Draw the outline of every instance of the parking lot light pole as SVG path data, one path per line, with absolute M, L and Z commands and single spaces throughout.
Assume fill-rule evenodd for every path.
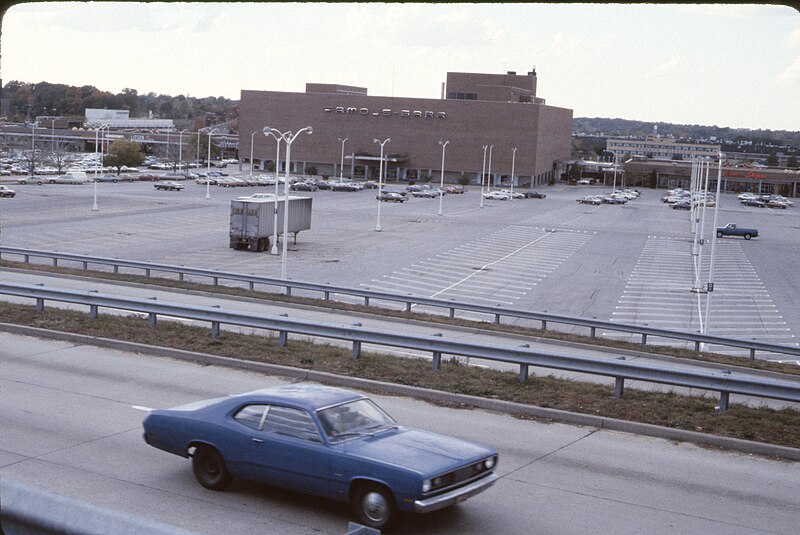
M 442 205 L 443 201 L 442 202 L 444 192 L 443 189 L 444 167 L 445 159 L 445 153 L 446 147 L 450 140 L 443 142 L 440 139 L 439 143 L 442 147 L 441 177 L 440 182 L 440 187 L 439 204 L 438 215 L 441 216 L 443 215 Z
M 95 178 L 93 188 L 93 202 L 92 211 L 98 211 L 97 194 L 98 172 L 98 167 L 102 166 L 102 156 L 103 152 L 102 147 L 102 138 L 99 138 L 100 146 L 100 160 L 99 164 L 95 168 Z M 98 147 L 98 133 L 104 129 L 109 127 L 109 125 L 105 124 L 96 128 L 95 131 L 96 140 L 95 147 L 95 153 L 97 153 Z
M 278 176 L 280 159 L 280 143 L 283 135 L 277 130 L 267 126 L 264 126 L 263 130 L 264 136 L 272 136 L 276 141 L 275 176 L 274 214 L 273 227 L 273 236 L 270 254 L 274 255 L 278 255 L 277 240 L 278 214 L 278 206 L 279 184 Z
M 480 204 L 480 208 L 484 208 L 484 186 L 486 167 L 486 160 L 488 145 L 483 145 L 483 160 L 481 176 L 481 189 Z
M 380 155 L 379 174 L 378 197 L 378 202 L 377 221 L 375 231 L 379 232 L 382 231 L 380 222 L 381 206 L 382 202 L 380 199 L 382 193 L 383 175 L 384 145 L 392 140 L 389 138 L 387 138 L 383 141 L 379 141 L 378 139 L 374 139 L 374 143 L 379 143 L 381 147 Z
M 350 138 L 338 138 L 342 145 L 341 148 L 340 170 L 340 182 L 343 181 L 343 166 L 344 152 L 344 148 L 345 142 Z
M 218 128 L 215 128 L 208 132 L 208 142 L 207 161 L 206 192 L 206 199 L 210 199 L 210 169 L 211 147 L 211 138 L 212 134 L 216 132 Z
M 513 200 L 514 177 L 515 167 L 515 155 L 517 150 L 517 146 L 512 149 L 512 161 L 511 182 L 511 196 L 510 200 L 514 201 Z
M 718 225 L 718 215 L 720 199 L 721 170 L 723 154 L 719 152 L 718 172 L 716 188 L 715 206 L 713 222 L 712 242 L 709 265 L 706 302 L 705 319 L 702 333 L 707 334 L 709 329 L 710 315 L 710 307 L 711 297 L 714 287 L 713 274 L 715 255 L 715 249 L 717 238 L 716 233 L 716 229 Z
M 258 132 L 254 130 L 251 134 L 251 138 L 250 157 L 250 170 L 249 175 L 252 180 L 253 173 L 252 175 L 253 167 L 253 155 L 254 135 Z
M 287 257 L 288 251 L 287 247 L 288 241 L 288 225 L 289 203 L 289 186 L 291 154 L 291 146 L 294 140 L 302 133 L 307 132 L 310 136 L 313 132 L 311 125 L 298 130 L 294 135 L 291 131 L 285 132 L 282 136 L 286 144 L 286 171 L 284 187 L 284 215 L 283 228 L 282 251 L 282 259 L 281 278 L 287 280 Z M 289 290 L 287 286 L 284 290 L 287 294 Z
M 706 206 L 706 200 L 708 188 L 708 182 L 710 166 L 710 162 L 705 162 L 705 178 L 704 183 L 702 177 L 702 165 L 700 178 L 703 190 L 702 197 L 703 201 L 701 221 L 699 231 L 699 239 L 697 240 L 699 244 L 699 250 L 696 262 L 695 277 L 695 282 L 692 291 L 696 293 L 705 293 L 705 290 L 701 286 L 701 276 L 703 253 Z M 700 208 L 698 204 L 698 209 Z
M 55 141 L 54 126 L 56 118 L 55 116 L 56 110 L 52 108 L 51 112 L 52 110 L 53 115 L 51 119 L 51 134 L 52 146 L 51 150 L 55 153 L 55 148 L 56 146 Z
M 179 132 L 179 151 L 178 166 L 179 170 L 181 168 L 182 160 L 182 136 L 184 132 L 188 131 L 188 129 L 184 129 L 180 131 Z M 188 172 L 188 168 L 187 166 L 187 170 Z
M 492 174 L 491 170 L 492 162 L 492 157 L 493 145 L 490 145 L 489 150 L 488 170 L 487 183 L 487 192 L 491 192 L 491 186 Z

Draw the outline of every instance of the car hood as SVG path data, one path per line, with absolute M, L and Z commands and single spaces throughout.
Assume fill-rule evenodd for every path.
M 402 466 L 425 475 L 433 475 L 476 460 L 496 454 L 493 450 L 467 441 L 421 430 L 400 428 L 396 430 L 381 432 L 372 437 L 367 437 L 343 443 L 343 448 L 348 454 L 372 461 Z

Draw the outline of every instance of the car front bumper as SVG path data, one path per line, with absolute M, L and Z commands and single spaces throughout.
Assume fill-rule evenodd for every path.
M 425 513 L 442 509 L 461 502 L 485 490 L 494 484 L 500 478 L 493 473 L 485 477 L 467 485 L 453 490 L 444 494 L 438 495 L 427 499 L 414 501 L 414 511 L 418 513 Z

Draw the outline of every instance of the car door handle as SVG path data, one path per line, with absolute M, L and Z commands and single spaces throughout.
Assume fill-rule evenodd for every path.
M 265 442 L 262 439 L 254 438 L 255 437 L 251 438 L 252 442 L 257 443 L 259 444 Z

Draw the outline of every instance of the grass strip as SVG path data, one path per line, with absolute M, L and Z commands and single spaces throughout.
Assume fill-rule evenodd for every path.
M 34 306 L 0 303 L 0 314 L 4 322 L 99 337 L 112 337 L 119 340 L 172 348 L 387 382 L 607 417 L 797 448 L 800 447 L 800 411 L 788 409 L 755 408 L 733 403 L 723 415 L 714 410 L 715 398 L 643 391 L 627 387 L 621 399 L 613 397 L 613 386 L 575 381 L 546 376 L 531 376 L 526 383 L 520 383 L 515 373 L 468 366 L 455 359 L 444 359 L 440 370 L 432 371 L 429 359 L 405 358 L 364 352 L 359 360 L 353 361 L 348 348 L 293 339 L 284 348 L 278 347 L 276 335 L 247 334 L 223 331 L 217 339 L 211 338 L 209 329 L 165 320 L 159 321 L 157 328 L 150 328 L 145 317 L 103 314 L 93 321 L 87 313 L 51 308 L 38 313 Z

